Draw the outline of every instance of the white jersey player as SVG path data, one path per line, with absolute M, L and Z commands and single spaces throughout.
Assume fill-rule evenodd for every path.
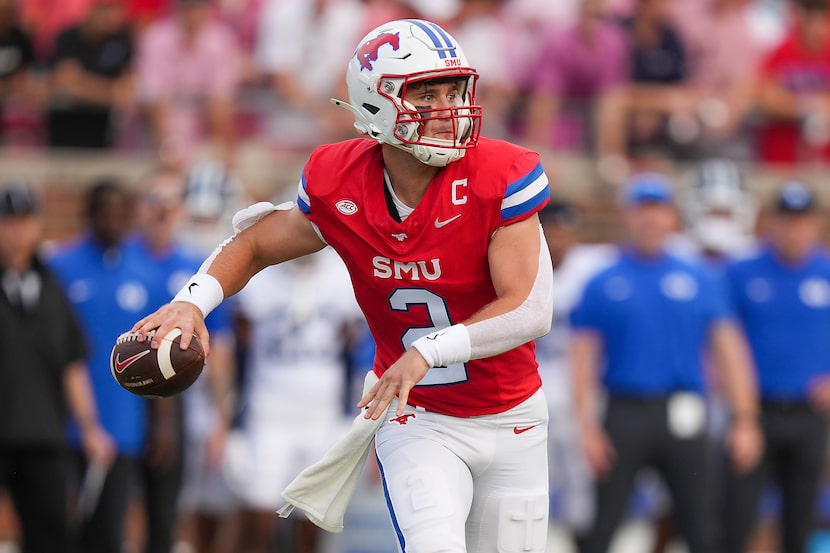
M 684 232 L 671 240 L 669 246 L 675 253 L 687 258 L 710 262 L 715 268 L 729 257 L 742 256 L 751 252 L 755 245 L 754 233 L 758 209 L 757 198 L 746 188 L 740 167 L 729 159 L 710 159 L 701 163 L 696 169 L 682 206 L 682 214 L 685 227 Z
M 577 232 L 581 217 L 580 211 L 568 203 L 550 202 L 540 214 L 554 268 L 553 279 L 553 320 L 550 333 L 536 340 L 538 362 L 550 415 L 549 442 L 551 495 L 561 499 L 558 516 L 564 525 L 575 531 L 584 530 L 589 524 L 592 511 L 592 488 L 589 471 L 582 457 L 571 404 L 572 390 L 569 344 L 570 338 L 570 312 L 579 299 L 584 285 L 590 277 L 614 259 L 616 250 L 610 244 L 576 244 Z
M 180 504 L 180 509 L 184 519 L 183 534 L 191 539 L 196 551 L 218 551 L 224 549 L 224 536 L 231 533 L 228 529 L 232 526 L 231 516 L 237 506 L 221 470 L 227 434 L 234 415 L 236 391 L 235 387 L 236 369 L 234 357 L 235 339 L 231 321 L 232 301 L 221 307 L 222 311 L 213 321 L 210 331 L 210 353 L 203 375 L 182 395 L 185 438 L 185 466 Z M 227 234 L 232 227 L 232 214 L 243 204 L 241 183 L 237 180 L 217 162 L 207 160 L 196 163 L 182 177 L 184 188 L 183 202 L 185 218 L 177 229 L 177 239 L 202 258 L 209 254 L 219 237 Z M 168 282 L 172 296 L 184 281 Z M 179 273 L 177 278 L 186 280 L 189 275 Z
M 280 494 L 289 482 L 307 465 L 318 459 L 343 431 L 347 379 L 345 353 L 362 315 L 355 300 L 350 280 L 342 261 L 330 248 L 318 254 L 267 268 L 257 274 L 237 296 L 239 313 L 249 324 L 241 408 L 241 427 L 232 432 L 229 439 L 226 463 L 228 480 L 245 511 L 263 514 L 268 526 L 275 524 L 274 511 L 285 503 Z M 259 536 L 260 545 L 250 550 L 265 550 L 265 536 Z M 257 523 L 249 520 L 248 533 L 257 532 Z

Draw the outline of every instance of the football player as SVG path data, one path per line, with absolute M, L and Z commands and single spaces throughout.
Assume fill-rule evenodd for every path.
M 548 528 L 547 413 L 532 340 L 548 332 L 552 317 L 552 267 L 537 215 L 550 198 L 549 184 L 537 153 L 509 143 L 480 137 L 481 109 L 474 101 L 477 76 L 456 40 L 436 24 L 421 20 L 398 20 L 376 27 L 359 43 L 346 71 L 349 102 L 333 100 L 355 116 L 355 127 L 364 137 L 316 148 L 303 170 L 296 206 L 253 206 L 236 217 L 240 231 L 220 246 L 170 304 L 136 323 L 134 331 L 183 329 L 182 346 L 187 346 L 194 332 L 206 346 L 209 342 L 202 318 L 264 267 L 332 247 L 345 263 L 377 346 L 374 370 L 379 379 L 358 403 L 366 420 L 379 421 L 375 445 L 393 524 L 402 550 L 459 552 L 544 551 Z
M 713 158 L 705 160 L 697 167 L 682 209 L 686 227 L 685 240 L 674 244 L 680 254 L 689 253 L 693 257 L 700 257 L 717 265 L 724 263 L 727 257 L 747 254 L 753 249 L 755 242 L 754 232 L 757 215 L 757 200 L 752 192 L 747 189 L 741 169 L 736 163 L 728 159 Z
M 239 427 L 230 433 L 224 467 L 230 487 L 240 502 L 241 542 L 237 551 L 248 553 L 269 553 L 282 536 L 293 535 L 293 548 L 284 547 L 284 551 L 317 551 L 321 531 L 305 519 L 292 526 L 288 520 L 275 526 L 274 512 L 285 503 L 280 493 L 299 471 L 322 455 L 343 427 L 343 400 L 347 379 L 346 354 L 362 323 L 362 316 L 355 302 L 351 282 L 340 258 L 328 248 L 317 254 L 266 268 L 255 276 L 236 297 L 237 316 L 245 322 L 247 340 L 240 340 L 245 351 L 245 382 L 240 395 L 242 410 Z M 304 411 L 301 425 L 294 414 Z

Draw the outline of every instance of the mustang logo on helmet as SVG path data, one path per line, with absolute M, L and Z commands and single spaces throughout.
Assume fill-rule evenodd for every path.
M 355 54 L 361 66 L 361 70 L 366 69 L 371 71 L 373 69 L 372 62 L 378 60 L 378 51 L 381 46 L 385 44 L 390 44 L 394 50 L 398 50 L 400 43 L 399 33 L 381 33 L 376 37 L 361 44 Z

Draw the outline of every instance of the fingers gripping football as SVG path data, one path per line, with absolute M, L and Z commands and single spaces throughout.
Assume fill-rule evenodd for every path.
M 204 318 L 200 310 L 193 304 L 182 302 L 173 302 L 163 306 L 155 312 L 140 320 L 134 325 L 131 331 L 138 334 L 141 342 L 150 337 L 150 347 L 157 350 L 161 344 L 161 337 L 166 336 L 175 329 L 181 329 L 181 335 L 179 346 L 182 350 L 188 349 L 193 336 L 197 337 L 205 352 L 205 356 L 209 355 L 209 335 L 204 322 Z
M 110 361 L 112 375 L 123 388 L 137 395 L 150 398 L 167 397 L 180 393 L 189 387 L 200 375 L 204 366 L 205 358 L 204 351 L 198 339 L 194 337 L 187 348 L 180 348 L 181 330 L 177 328 L 158 339 L 156 331 L 150 331 L 153 340 L 161 344 L 154 350 L 147 341 L 140 339 L 139 333 L 129 332 L 120 335 L 112 350 Z

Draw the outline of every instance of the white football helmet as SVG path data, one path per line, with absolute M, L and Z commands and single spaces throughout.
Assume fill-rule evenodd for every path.
M 466 150 L 477 145 L 481 123 L 481 107 L 475 104 L 475 91 L 478 74 L 469 64 L 457 41 L 439 26 L 428 21 L 411 19 L 394 21 L 377 27 L 362 39 L 348 65 L 346 76 L 350 102 L 332 99 L 335 104 L 349 109 L 354 115 L 356 129 L 382 143 L 388 143 L 409 152 L 422 162 L 434 166 L 444 166 L 463 157 Z M 462 81 L 454 109 L 419 109 L 404 100 L 408 87 L 415 83 L 436 79 L 457 79 Z M 424 133 L 427 121 L 450 118 L 453 122 L 454 136 L 452 140 L 426 137 Z
M 685 204 L 685 216 L 688 228 L 695 240 L 705 249 L 725 254 L 735 253 L 749 242 L 753 234 L 758 208 L 756 198 L 745 186 L 741 169 L 733 161 L 725 159 L 710 159 L 701 163 L 691 184 Z
M 239 185 L 234 178 L 220 163 L 210 160 L 198 162 L 190 168 L 185 176 L 185 194 L 184 203 L 189 216 L 199 219 L 215 219 L 220 217 Z

